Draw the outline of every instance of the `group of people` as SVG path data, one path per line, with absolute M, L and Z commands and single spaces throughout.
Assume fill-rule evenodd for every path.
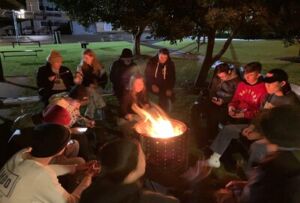
M 131 106 L 135 105 L 144 109 L 151 108 L 148 93 L 158 96 L 158 104 L 164 111 L 169 112 L 175 97 L 174 88 L 176 79 L 175 66 L 167 49 L 163 48 L 159 50 L 157 55 L 148 60 L 143 76 L 133 58 L 131 49 L 123 49 L 119 59 L 112 64 L 108 75 L 92 49 L 84 50 L 81 61 L 74 74 L 66 67 L 62 66 L 63 59 L 60 53 L 53 50 L 48 57 L 46 64 L 38 69 L 37 82 L 44 107 L 43 112 L 36 114 L 26 114 L 17 118 L 13 125 L 8 154 L 9 159 L 0 171 L 0 202 L 10 203 L 23 202 L 76 202 L 87 203 L 110 202 L 180 202 L 176 198 L 165 194 L 149 191 L 142 187 L 142 177 L 145 173 L 146 163 L 145 155 L 139 140 L 129 136 L 122 136 L 101 145 L 90 145 L 94 134 L 91 130 L 106 105 L 102 93 L 109 78 L 112 83 L 112 88 L 119 105 L 118 123 L 125 135 L 140 118 Z M 264 77 L 261 73 L 262 65 L 258 62 L 251 62 L 244 66 L 242 71 L 224 63 L 218 65 L 208 90 L 208 95 L 199 103 L 201 110 L 192 113 L 205 114 L 207 121 L 207 144 L 211 138 L 210 154 L 204 162 L 206 167 L 216 168 L 220 167 L 222 158 L 235 140 L 246 143 L 248 157 L 246 169 L 249 181 L 233 181 L 226 185 L 226 197 L 219 198 L 223 201 L 248 203 L 277 202 L 295 203 L 299 201 L 300 153 L 300 140 L 298 136 L 300 129 L 300 103 L 298 97 L 291 89 L 286 71 L 279 69 L 272 69 Z M 81 116 L 82 108 L 86 104 L 85 114 Z M 69 177 L 64 185 L 64 177 Z
M 102 202 L 162 202 L 179 202 L 176 198 L 144 190 L 139 182 L 140 177 L 145 173 L 145 157 L 139 142 L 129 137 L 119 137 L 101 146 L 90 142 L 96 142 L 90 138 L 95 136 L 94 128 L 100 112 L 106 106 L 102 93 L 109 78 L 112 83 L 113 92 L 119 103 L 119 118 L 126 123 L 132 123 L 138 119 L 131 107 L 135 104 L 142 108 L 150 105 L 147 94 L 148 86 L 153 88 L 149 90 L 159 96 L 159 103 L 164 110 L 169 110 L 175 83 L 175 67 L 167 49 L 161 49 L 156 56 L 150 59 L 145 72 L 145 77 L 141 74 L 133 58 L 132 50 L 126 48 L 122 50 L 120 57 L 111 65 L 109 77 L 93 50 L 87 49 L 83 51 L 82 59 L 74 74 L 70 69 L 62 65 L 63 57 L 58 51 L 52 50 L 47 58 L 46 64 L 38 69 L 37 78 L 38 92 L 44 105 L 43 112 L 21 115 L 15 121 L 12 127 L 12 134 L 8 142 L 9 147 L 7 154 L 8 160 L 1 170 L 0 193 L 0 202 Z M 61 177 L 66 175 L 71 176 L 71 180 L 67 179 L 67 184 L 61 184 Z M 113 196 L 114 191 L 123 191 L 118 195 Z M 103 192 L 98 196 L 100 188 Z M 83 110 L 82 106 L 86 106 Z
M 258 62 L 252 62 L 244 66 L 242 72 L 238 72 L 235 68 L 225 63 L 219 64 L 215 70 L 215 74 L 209 87 L 208 96 L 202 97 L 203 101 L 200 100 L 198 105 L 201 113 L 207 120 L 207 134 L 205 143 L 209 145 L 210 155 L 206 161 L 207 165 L 213 168 L 220 168 L 222 161 L 226 165 L 228 159 L 232 159 L 233 153 L 241 153 L 246 162 L 242 167 L 250 181 L 234 181 L 225 186 L 232 195 L 218 202 L 245 202 L 249 203 L 268 202 L 298 202 L 300 198 L 298 194 L 300 171 L 299 155 L 300 149 L 299 141 L 300 121 L 299 117 L 300 102 L 298 97 L 292 90 L 288 80 L 288 74 L 282 69 L 273 69 L 267 72 L 266 76 L 261 75 L 262 65 Z M 232 165 L 236 163 L 232 161 L 228 162 Z

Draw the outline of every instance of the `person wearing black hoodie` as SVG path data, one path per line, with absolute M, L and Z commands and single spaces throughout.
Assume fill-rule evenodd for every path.
M 176 81 L 175 66 L 174 62 L 170 59 L 169 50 L 165 48 L 162 48 L 157 55 L 149 60 L 145 70 L 145 74 L 147 89 L 151 92 L 159 97 L 159 105 L 162 109 L 166 111 L 170 111 L 170 104 L 173 99 L 174 101 L 174 93 L 173 89 Z
M 140 144 L 135 141 L 127 139 L 119 139 L 106 144 L 101 148 L 98 156 L 101 166 L 101 171 L 98 177 L 93 182 L 91 186 L 84 191 L 81 197 L 80 203 L 98 203 L 102 202 L 109 203 L 158 203 L 156 202 L 165 203 L 178 203 L 179 201 L 173 197 L 149 191 L 142 189 L 141 185 L 139 181 L 140 177 L 144 175 L 146 163 L 144 154 Z

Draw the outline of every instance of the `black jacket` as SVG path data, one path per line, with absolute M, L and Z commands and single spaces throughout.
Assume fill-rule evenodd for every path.
M 248 185 L 244 189 L 242 197 L 242 203 L 300 203 L 300 161 L 291 153 L 293 152 L 284 151 L 283 152 L 279 152 L 275 155 L 271 157 L 267 157 L 265 161 L 256 167 L 254 174 L 250 177 Z
M 97 74 L 96 74 L 92 71 L 94 70 L 92 66 L 87 65 L 86 68 L 81 68 L 82 74 L 83 74 L 83 78 L 82 85 L 86 86 L 87 87 L 93 84 L 97 85 L 103 88 L 104 89 L 107 83 L 108 79 L 106 72 L 105 73 L 104 69 Z
M 158 193 L 142 190 L 136 183 L 128 184 L 116 184 L 108 180 L 105 180 L 98 178 L 91 184 L 91 186 L 84 191 L 81 196 L 80 203 L 178 203 L 179 201 L 175 198 Z
M 114 93 L 119 97 L 121 98 L 122 95 L 127 87 L 128 87 L 131 75 L 132 75 L 132 69 L 137 65 L 133 62 L 129 65 L 125 65 L 121 59 L 120 59 L 116 61 L 111 65 L 110 76 L 109 75 L 111 83 L 112 81 Z
M 48 77 L 56 75 L 52 70 L 51 68 L 51 64 L 49 63 L 45 63 L 47 64 L 39 68 L 37 74 L 37 85 L 40 90 L 42 89 L 51 90 L 53 87 L 54 83 L 53 81 L 49 81 Z M 59 70 L 60 76 L 64 83 L 67 89 L 65 90 L 70 90 L 71 88 L 74 84 L 73 79 L 73 75 L 69 68 L 65 67 L 66 66 L 61 66 Z
M 146 84 L 148 90 L 152 91 L 151 85 L 157 85 L 160 89 L 165 90 L 172 90 L 174 87 L 176 80 L 175 65 L 173 61 L 169 59 L 168 60 L 165 64 L 159 64 L 158 61 L 158 56 L 154 56 L 156 57 L 151 58 L 148 62 L 145 70 Z M 164 75 L 164 68 L 166 68 L 165 73 Z

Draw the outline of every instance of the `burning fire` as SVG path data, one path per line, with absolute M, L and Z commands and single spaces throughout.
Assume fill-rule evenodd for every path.
M 141 134 L 156 138 L 168 138 L 178 136 L 182 134 L 185 131 L 184 126 L 185 125 L 180 122 L 173 122 L 163 110 L 156 105 L 155 104 L 151 104 L 151 108 L 150 108 L 146 110 L 141 108 L 137 105 L 133 104 L 132 108 L 142 119 L 135 127 L 136 131 Z

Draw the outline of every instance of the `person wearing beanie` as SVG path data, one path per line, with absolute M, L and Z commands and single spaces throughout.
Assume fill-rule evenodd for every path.
M 88 103 L 89 95 L 89 89 L 83 85 L 75 85 L 68 94 L 64 94 L 54 95 L 49 99 L 50 103 L 43 111 L 43 123 L 55 123 L 66 126 L 70 129 L 72 133 L 72 137 L 75 141 L 73 147 L 75 148 L 68 150 L 69 154 L 73 156 L 77 156 L 76 150 L 78 152 L 80 157 L 82 157 L 86 160 L 90 160 L 94 153 L 90 147 L 88 138 L 86 133 L 77 134 L 79 133 L 75 130 L 73 132 L 72 127 L 77 124 L 86 127 L 93 128 L 96 122 L 85 117 L 80 115 L 80 108 L 82 104 Z M 78 144 L 79 141 L 78 147 L 74 147 Z
M 103 119 L 102 111 L 106 104 L 102 96 L 103 89 L 104 89 L 108 81 L 107 74 L 104 67 L 101 63 L 97 57 L 95 52 L 91 49 L 87 49 L 83 51 L 81 63 L 78 65 L 74 80 L 75 84 L 79 84 L 83 85 L 88 88 L 90 92 L 90 96 L 85 113 L 85 115 L 91 119 L 95 119 L 99 120 Z
M 128 87 L 131 75 L 133 75 L 139 72 L 138 69 L 137 64 L 134 62 L 133 58 L 133 54 L 131 50 L 127 48 L 124 48 L 118 60 L 114 61 L 111 66 L 110 69 L 110 80 L 112 83 L 114 94 L 117 98 L 120 104 L 121 104 L 121 100 L 125 91 L 129 88 Z
M 175 95 L 173 89 L 175 85 L 176 79 L 175 65 L 170 56 L 168 49 L 164 48 L 159 50 L 157 55 L 151 58 L 148 62 L 145 70 L 145 74 L 147 90 L 151 92 L 159 98 L 159 105 L 165 112 L 170 112 L 171 108 L 171 103 L 175 100 Z
M 239 187 L 242 192 L 239 198 L 241 203 L 264 203 L 268 202 L 277 203 L 298 203 L 300 200 L 300 138 L 299 134 L 300 130 L 300 110 L 299 106 L 285 105 L 261 112 L 253 123 L 256 134 L 260 134 L 260 136 L 264 137 L 264 142 L 267 148 L 267 153 L 263 160 L 262 160 L 253 168 L 248 181 L 241 182 L 239 181 L 231 181 L 227 186 L 228 189 L 237 190 Z
M 17 153 L 8 161 L 6 163 L 0 172 L 1 181 L 0 182 L 0 202 L 11 203 L 28 203 L 37 202 L 74 203 L 78 202 L 82 191 L 90 185 L 92 177 L 97 170 L 91 170 L 94 164 L 74 165 L 55 165 L 51 164 L 51 160 L 63 153 L 70 140 L 71 136 L 70 131 L 62 125 L 50 123 L 36 126 L 33 132 L 33 142 L 30 148 L 25 148 Z M 85 175 L 73 192 L 69 193 L 62 187 L 58 181 L 57 176 L 74 173 L 79 170 L 86 170 Z
M 72 73 L 68 67 L 62 66 L 63 59 L 61 55 L 58 51 L 52 50 L 51 51 L 48 57 L 47 56 L 47 61 L 45 65 L 38 68 L 37 75 L 36 79 L 38 88 L 38 92 L 41 98 L 45 105 L 46 106 L 51 95 L 62 92 L 67 91 L 69 91 L 74 84 L 73 80 L 73 76 Z

